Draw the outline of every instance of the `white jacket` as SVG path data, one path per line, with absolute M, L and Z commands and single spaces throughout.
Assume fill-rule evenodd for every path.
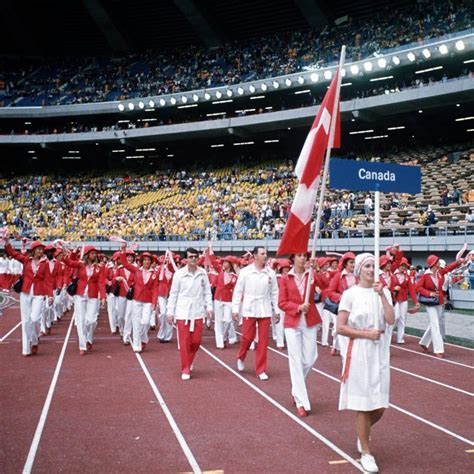
M 271 268 L 267 267 L 260 271 L 256 268 L 254 264 L 251 264 L 241 270 L 239 274 L 233 294 L 232 305 L 232 313 L 237 313 L 241 312 L 242 317 L 253 317 L 257 318 L 266 317 L 271 317 L 278 312 L 278 286 L 275 273 Z
M 203 319 L 207 316 L 205 311 L 212 311 L 213 308 L 211 288 L 207 274 L 205 270 L 199 267 L 194 274 L 190 272 L 187 265 L 174 273 L 167 305 L 167 315 L 176 319 L 192 321 L 199 319 Z

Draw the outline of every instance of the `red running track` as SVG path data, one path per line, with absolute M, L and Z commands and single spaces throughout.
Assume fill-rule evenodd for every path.
M 157 344 L 155 333 L 141 359 L 170 411 L 199 469 L 232 472 L 357 472 L 356 468 L 316 437 L 315 432 L 327 438 L 351 458 L 357 459 L 353 413 L 337 411 L 339 384 L 331 378 L 338 377 L 341 360 L 322 347 L 315 369 L 308 377 L 308 386 L 314 409 L 312 415 L 302 420 L 291 418 L 294 408 L 290 401 L 290 383 L 285 353 L 269 351 L 269 382 L 258 382 L 253 372 L 253 354 L 250 353 L 243 379 L 222 364 L 235 368 L 236 346 L 221 351 L 215 349 L 211 332 L 205 332 L 204 349 L 197 354 L 192 381 L 182 382 L 179 377 L 179 354 L 174 344 Z M 129 347 L 124 347 L 117 336 L 110 336 L 106 314 L 102 312 L 96 333 L 97 341 L 91 354 L 79 357 L 76 334 L 73 328 L 33 464 L 33 472 L 72 472 L 191 472 L 192 467 L 168 422 L 139 361 Z M 2 401 L 0 411 L 4 428 L 0 435 L 0 465 L 5 473 L 19 473 L 24 466 L 70 321 L 67 316 L 59 325 L 55 325 L 51 336 L 42 338 L 39 356 L 22 358 L 19 328 L 0 345 Z M 373 431 L 373 450 L 381 470 L 388 472 L 472 472 L 473 446 L 392 407 Z M 392 370 L 391 403 L 471 441 L 474 437 L 471 396 Z M 392 366 L 472 392 L 472 369 L 394 349 L 392 349 Z M 19 321 L 18 309 L 6 311 L 0 322 L 0 338 Z M 473 360 L 471 352 L 449 346 L 449 357 L 467 364 Z M 416 348 L 416 340 L 410 340 L 406 347 Z

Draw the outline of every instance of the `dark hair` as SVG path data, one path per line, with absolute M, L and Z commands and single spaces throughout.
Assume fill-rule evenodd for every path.
M 258 255 L 259 249 L 267 250 L 266 249 L 264 246 L 255 246 L 252 252 L 252 253 L 254 256 Z
M 189 247 L 185 250 L 184 255 L 184 257 L 182 258 L 187 258 L 188 254 L 189 253 L 199 255 L 199 253 L 197 249 L 190 247 Z

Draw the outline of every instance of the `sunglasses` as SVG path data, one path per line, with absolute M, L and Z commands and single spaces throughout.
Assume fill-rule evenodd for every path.
M 187 258 L 190 259 L 195 259 L 199 256 L 195 255 L 188 255 Z

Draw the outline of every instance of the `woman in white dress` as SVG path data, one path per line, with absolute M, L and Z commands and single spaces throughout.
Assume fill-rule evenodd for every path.
M 394 312 L 389 290 L 374 282 L 374 256 L 365 252 L 355 258 L 355 273 L 359 278 L 359 283 L 344 292 L 340 302 L 337 323 L 337 334 L 349 337 L 350 341 L 347 347 L 341 382 L 339 410 L 347 409 L 356 411 L 357 448 L 361 454 L 361 464 L 366 472 L 378 472 L 378 467 L 370 451 L 369 444 L 371 426 L 378 422 L 389 404 L 390 370 L 390 341 L 388 327 L 394 323 Z

